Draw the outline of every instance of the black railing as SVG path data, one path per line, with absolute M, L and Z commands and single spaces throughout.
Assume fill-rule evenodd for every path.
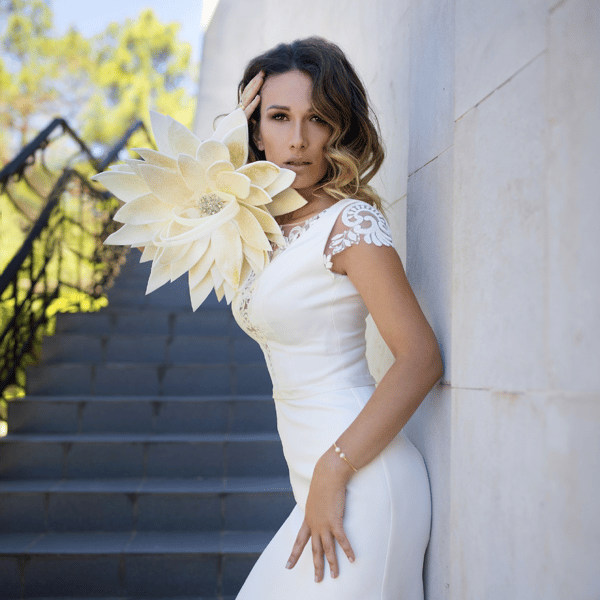
M 112 218 L 120 203 L 108 193 L 97 188 L 89 180 L 89 175 L 103 170 L 118 158 L 136 132 L 141 131 L 149 138 L 141 120 L 131 126 L 123 136 L 106 154 L 103 160 L 97 160 L 87 146 L 73 131 L 63 119 L 56 119 L 0 171 L 1 201 L 12 206 L 14 214 L 21 218 L 22 243 L 0 275 L 0 420 L 6 418 L 6 400 L 25 391 L 25 367 L 37 360 L 43 336 L 54 332 L 54 314 L 67 311 L 94 310 L 105 304 L 103 293 L 112 284 L 124 259 L 126 250 L 119 246 L 103 246 L 102 241 L 118 227 Z M 45 153 L 49 145 L 61 137 L 51 137 L 60 128 L 78 148 L 77 153 L 64 161 L 60 169 L 53 169 L 46 164 Z M 1 241 L 3 255 L 10 247 L 10 239 Z M 39 207 L 37 219 L 30 214 L 37 201 Z M 8 259 L 4 256 L 0 265 L 4 266 Z

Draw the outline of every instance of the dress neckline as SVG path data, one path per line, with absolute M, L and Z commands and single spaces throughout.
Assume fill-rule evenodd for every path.
M 288 244 L 294 240 L 307 230 L 314 221 L 318 220 L 321 216 L 332 208 L 338 205 L 339 200 L 333 204 L 325 208 L 321 211 L 303 221 L 296 223 L 282 224 L 280 228 L 285 239 Z M 286 234 L 283 228 L 289 228 Z

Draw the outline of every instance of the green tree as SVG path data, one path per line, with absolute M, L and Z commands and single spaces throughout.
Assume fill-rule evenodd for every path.
M 0 160 L 4 164 L 56 114 L 64 116 L 87 143 L 105 145 L 113 143 L 133 121 L 141 118 L 148 125 L 150 108 L 169 114 L 189 126 L 193 119 L 196 71 L 191 64 L 191 50 L 189 44 L 177 40 L 179 24 L 162 24 L 151 10 L 145 10 L 137 18 L 110 24 L 103 33 L 86 40 L 75 28 L 60 36 L 54 34 L 51 9 L 41 0 L 0 0 L 0 22 L 5 22 L 0 41 L 3 53 L 0 62 Z
M 145 10 L 137 18 L 111 24 L 100 34 L 88 39 L 73 28 L 63 35 L 55 34 L 51 10 L 43 0 L 0 0 L 0 168 L 56 116 L 63 116 L 86 143 L 99 154 L 117 140 L 133 122 L 142 119 L 149 130 L 149 108 L 166 113 L 190 127 L 195 106 L 196 67 L 191 64 L 191 50 L 189 45 L 178 40 L 179 24 L 162 24 L 151 10 Z M 0 197 L 0 271 L 10 259 L 38 214 L 59 172 L 68 161 L 83 173 L 91 174 L 91 166 L 81 156 L 79 149 L 67 136 L 53 142 L 44 152 L 43 166 L 39 160 L 26 170 L 26 181 L 12 182 Z M 131 140 L 131 146 L 147 146 L 149 142 L 142 131 Z

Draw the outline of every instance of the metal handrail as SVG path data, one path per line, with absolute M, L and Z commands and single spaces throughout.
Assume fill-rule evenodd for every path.
M 24 367 L 36 358 L 42 337 L 49 332 L 56 301 L 65 299 L 61 294 L 63 289 L 76 290 L 93 299 L 98 299 L 114 280 L 126 250 L 120 247 L 102 245 L 102 240 L 119 226 L 111 219 L 119 204 L 115 198 L 94 186 L 87 177 L 68 165 L 68 160 L 47 196 L 47 200 L 21 246 L 0 275 L 0 393 L 2 397 L 10 385 L 24 388 Z M 111 147 L 102 160 L 95 159 L 87 146 L 62 118 L 56 118 L 28 144 L 0 172 L 0 188 L 5 191 L 11 181 L 24 179 L 25 169 L 35 163 L 37 151 L 46 149 L 51 140 L 50 136 L 59 127 L 75 140 L 95 170 L 100 172 L 117 159 L 133 134 L 142 129 L 150 141 L 147 129 L 140 120 L 132 124 L 118 141 Z M 72 238 L 79 242 L 79 247 L 74 247 Z M 66 256 L 70 256 L 70 264 L 65 266 Z M 73 186 L 78 186 L 77 194 L 73 193 Z

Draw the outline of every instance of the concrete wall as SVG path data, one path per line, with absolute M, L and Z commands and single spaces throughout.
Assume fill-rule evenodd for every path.
M 597 600 L 600 596 L 600 368 L 600 236 L 597 231 L 600 220 L 600 4 L 594 0 L 350 0 L 341 5 L 333 0 L 305 0 L 301 7 L 288 0 L 222 0 L 206 36 L 196 131 L 207 138 L 212 117 L 235 106 L 235 89 L 246 59 L 277 43 L 317 33 L 341 45 L 361 73 L 378 112 L 388 154 L 375 186 L 387 200 L 387 213 L 412 286 L 439 339 L 445 359 L 446 374 L 405 428 L 426 459 L 432 485 L 433 525 L 425 572 L 427 600 Z M 371 327 L 369 359 L 377 377 L 388 367 L 390 356 Z

